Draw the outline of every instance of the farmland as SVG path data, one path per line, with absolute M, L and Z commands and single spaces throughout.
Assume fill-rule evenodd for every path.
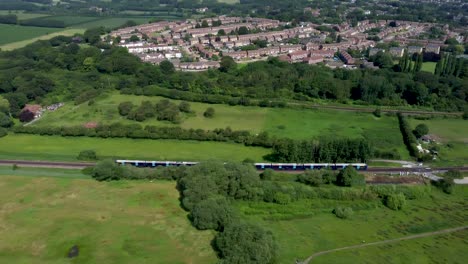
M 129 159 L 164 160 L 224 160 L 241 161 L 248 158 L 258 161 L 262 161 L 264 155 L 269 154 L 270 150 L 256 147 L 248 147 L 238 144 L 211 142 L 165 140 L 125 139 L 121 138 L 117 139 L 109 139 L 78 137 L 74 138 L 54 136 L 18 135 L 13 134 L 0 138 L 0 159 L 35 160 L 51 160 L 76 161 L 77 156 L 80 151 L 90 149 L 95 150 L 100 157 L 117 157 Z
M 18 176 L 1 176 L 0 181 L 0 198 L 3 206 L 0 215 L 0 237 L 0 263 L 68 263 L 66 256 L 70 248 L 75 245 L 79 247 L 79 254 L 73 262 L 84 263 L 210 263 L 216 262 L 216 257 L 210 245 L 213 235 L 211 231 L 196 231 L 188 221 L 186 212 L 180 208 L 178 199 L 179 195 L 174 182 L 132 182 L 126 181 L 102 183 L 87 179 L 73 179 L 42 177 L 35 178 Z
M 366 137 L 377 147 L 381 149 L 391 149 L 396 148 L 402 157 L 408 157 L 398 127 L 398 123 L 395 117 L 387 116 L 376 118 L 372 114 L 330 110 L 286 109 L 217 105 L 190 102 L 191 107 L 195 114 L 184 116 L 183 122 L 179 126 L 188 129 L 192 128 L 211 129 L 230 127 L 234 130 L 246 130 L 256 133 L 265 131 L 278 137 L 286 137 L 294 139 L 307 139 L 318 136 L 329 135 L 344 137 Z M 76 106 L 71 102 L 54 112 L 48 112 L 42 119 L 34 124 L 38 126 L 54 126 L 81 125 L 87 122 L 110 123 L 114 122 L 135 123 L 139 122 L 128 120 L 120 116 L 117 109 L 120 102 L 130 101 L 137 105 L 146 100 L 153 102 L 160 101 L 163 97 L 154 97 L 127 95 L 112 93 L 97 99 L 93 105 L 83 104 Z M 177 126 L 169 122 L 152 119 L 140 123 L 144 125 Z M 202 113 L 209 107 L 213 107 L 216 113 L 214 118 L 205 118 Z M 178 104 L 180 101 L 170 100 Z
M 407 207 L 402 211 L 392 211 L 382 205 L 380 201 L 344 201 L 315 199 L 299 201 L 287 205 L 267 204 L 262 202 L 238 203 L 238 207 L 249 220 L 269 228 L 276 237 L 279 245 L 279 263 L 290 263 L 297 259 L 304 259 L 314 253 L 325 250 L 354 245 L 402 237 L 414 234 L 467 225 L 467 210 L 468 186 L 457 186 L 455 194 L 447 195 L 436 189 L 432 189 L 430 196 L 422 199 L 407 201 Z M 331 253 L 314 259 L 313 263 L 377 263 L 384 259 L 389 263 L 461 263 L 468 257 L 465 250 L 467 230 L 441 236 L 437 240 L 433 237 L 413 240 L 397 243 L 335 253 Z M 351 218 L 343 220 L 338 218 L 331 213 L 336 206 L 351 206 L 355 212 Z M 427 254 L 429 248 L 437 249 L 438 254 Z M 401 256 L 398 249 L 403 249 Z
M 56 32 L 62 31 L 64 29 L 56 28 L 32 27 L 26 26 L 10 25 L 0 24 L 0 34 L 2 37 L 0 40 L 0 48 L 4 49 L 4 45 L 10 43 L 22 41 L 35 38 L 46 35 L 46 36 Z

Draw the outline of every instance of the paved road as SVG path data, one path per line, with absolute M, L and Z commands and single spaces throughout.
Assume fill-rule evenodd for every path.
M 461 227 L 446 229 L 441 230 L 432 232 L 423 233 L 415 235 L 408 236 L 395 239 L 392 239 L 369 243 L 361 244 L 350 246 L 339 248 L 323 251 L 315 253 L 302 262 L 300 264 L 307 264 L 311 262 L 311 260 L 319 256 L 334 252 L 346 250 L 351 249 L 355 249 L 384 244 L 392 243 L 401 241 L 414 239 L 426 237 L 455 232 L 463 230 L 468 229 L 468 226 L 461 226 Z

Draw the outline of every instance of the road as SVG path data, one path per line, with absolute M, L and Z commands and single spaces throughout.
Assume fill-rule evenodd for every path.
M 380 241 L 376 242 L 366 243 L 355 245 L 344 247 L 328 250 L 315 253 L 302 262 L 299 263 L 303 264 L 307 264 L 311 262 L 315 258 L 322 255 L 339 251 L 362 248 L 372 246 L 391 243 L 402 241 L 426 237 L 455 232 L 463 230 L 468 229 L 468 225 L 455 228 L 445 229 L 437 231 L 418 234 L 399 238 Z

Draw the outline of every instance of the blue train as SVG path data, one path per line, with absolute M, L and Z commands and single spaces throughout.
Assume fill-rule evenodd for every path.
M 367 170 L 367 164 L 363 163 L 254 163 L 254 166 L 259 170 L 271 169 L 275 170 L 294 171 L 302 171 L 312 169 L 327 169 L 336 170 L 343 169 L 349 166 L 353 167 L 357 170 Z M 193 166 L 199 163 L 198 162 L 180 161 L 153 161 L 131 160 L 116 160 L 116 163 L 123 165 L 129 165 L 137 167 L 159 167 L 182 166 Z

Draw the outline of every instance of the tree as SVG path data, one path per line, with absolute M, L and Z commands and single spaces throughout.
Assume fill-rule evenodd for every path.
M 429 129 L 426 124 L 418 124 L 414 130 L 413 132 L 416 137 L 417 138 L 421 138 L 423 136 L 428 134 L 429 133 Z
M 182 101 L 179 105 L 179 107 L 178 105 L 180 111 L 186 113 L 190 113 L 192 112 L 190 103 L 189 103 L 186 101 Z
M 140 41 L 140 38 L 136 35 L 132 35 L 129 39 L 130 42 L 136 42 Z
M 34 120 L 35 114 L 28 110 L 24 110 L 26 111 L 22 111 L 19 116 L 19 120 L 24 123 L 26 122 L 30 122 L 30 121 Z
M 112 160 L 105 160 L 100 162 L 99 162 L 94 166 L 92 170 L 91 175 L 93 178 L 99 181 L 105 181 L 118 180 L 124 178 L 125 168 L 117 164 Z
M 210 26 L 209 25 L 207 21 L 205 20 L 203 20 L 201 26 L 202 28 L 206 28 Z
M 449 177 L 445 177 L 437 182 L 436 181 L 436 186 L 440 188 L 443 192 L 449 194 L 453 193 L 453 189 L 455 184 L 454 181 L 454 179 Z
M 9 113 L 10 109 L 10 104 L 8 100 L 4 98 L 0 95 L 0 112 L 5 113 L 5 114 Z
M 80 152 L 77 158 L 79 160 L 97 160 L 97 155 L 95 151 L 93 150 L 84 150 Z
M 373 112 L 373 113 L 375 117 L 379 117 L 380 119 L 381 115 L 381 109 L 380 108 L 376 108 Z
M 159 66 L 160 66 L 161 70 L 164 74 L 169 75 L 173 74 L 175 72 L 175 68 L 173 64 L 168 60 L 165 60 L 161 62 Z
M 354 186 L 365 185 L 365 179 L 363 175 L 358 173 L 352 166 L 347 166 L 345 169 L 341 170 L 339 174 L 337 176 L 337 181 L 338 185 L 343 186 Z
M 13 124 L 13 122 L 9 116 L 2 112 L 0 112 L 0 127 L 7 128 L 11 127 Z
M 393 210 L 402 210 L 406 203 L 406 199 L 403 193 L 399 193 L 397 194 L 393 194 L 387 195 L 384 199 L 384 204 L 389 208 Z
M 237 68 L 237 64 L 232 57 L 228 56 L 224 56 L 221 58 L 220 65 L 220 71 L 224 72 L 228 72 L 233 69 L 235 69 Z
M 7 129 L 0 127 L 0 138 L 6 136 L 8 133 Z
M 224 227 L 234 222 L 236 218 L 234 210 L 227 199 L 221 196 L 222 197 L 210 198 L 202 201 L 196 204 L 191 212 L 190 216 L 192 220 L 195 227 L 201 230 L 211 229 L 219 231 L 223 231 Z
M 133 103 L 129 101 L 124 101 L 126 102 L 121 102 L 118 107 L 119 114 L 123 116 L 125 116 L 129 115 L 131 111 L 132 111 L 134 107 Z
M 248 263 L 255 264 L 267 264 L 274 263 L 277 251 L 277 247 L 272 233 L 256 225 L 245 223 L 233 223 L 225 228 L 224 232 L 218 233 L 214 241 L 215 247 L 219 250 L 220 256 L 223 260 L 223 263 L 242 264 Z
M 393 61 L 393 60 L 390 54 L 385 52 L 379 51 L 376 55 L 374 61 L 374 65 L 375 65 L 381 68 L 392 68 L 394 64 Z
M 204 117 L 209 118 L 213 118 L 215 114 L 215 112 L 214 108 L 210 107 L 208 107 L 204 113 L 204 115 L 203 113 Z
M 304 173 L 299 175 L 298 177 L 298 181 L 305 184 L 317 187 L 321 185 L 323 182 L 322 172 L 317 170 L 309 170 Z
M 220 29 L 217 33 L 218 36 L 225 36 L 226 34 L 225 30 L 224 29 Z
M 249 34 L 249 31 L 247 27 L 243 26 L 241 26 L 240 28 L 239 26 L 238 33 L 240 35 L 244 35 Z

